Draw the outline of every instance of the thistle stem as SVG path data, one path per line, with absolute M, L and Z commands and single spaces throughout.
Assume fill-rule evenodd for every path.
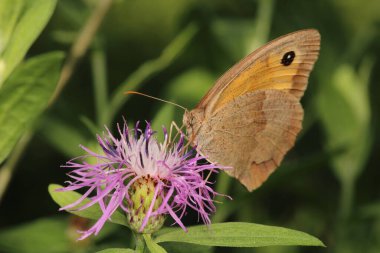
M 134 233 L 135 239 L 135 247 L 136 245 L 135 252 L 138 253 L 143 253 L 145 249 L 145 242 L 143 237 L 142 234 L 136 233 Z

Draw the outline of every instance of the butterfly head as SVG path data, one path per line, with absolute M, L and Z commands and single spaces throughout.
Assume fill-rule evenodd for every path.
M 196 108 L 190 111 L 186 110 L 184 115 L 183 118 L 183 123 L 185 126 L 187 130 L 187 136 L 188 136 L 190 140 L 194 140 L 199 130 L 204 118 L 204 110 L 202 109 Z

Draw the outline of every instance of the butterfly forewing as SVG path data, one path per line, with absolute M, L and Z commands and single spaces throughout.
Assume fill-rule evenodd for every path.
M 204 98 L 198 106 L 214 111 L 221 108 L 232 99 L 245 93 L 261 89 L 278 89 L 292 94 L 299 98 L 302 97 L 307 84 L 308 78 L 314 64 L 318 57 L 320 44 L 320 36 L 317 30 L 302 30 L 281 37 L 267 44 L 249 55 L 230 69 L 217 81 L 215 85 Z M 290 65 L 284 65 L 282 61 L 288 52 L 294 52 L 294 58 Z

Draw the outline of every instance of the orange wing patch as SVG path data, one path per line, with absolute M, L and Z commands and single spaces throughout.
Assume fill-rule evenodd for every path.
M 248 56 L 242 62 L 238 64 L 242 68 L 237 72 L 233 68 L 229 71 L 217 82 L 217 86 L 222 87 L 220 95 L 213 108 L 215 112 L 227 103 L 235 98 L 248 92 L 265 89 L 271 89 L 282 90 L 294 95 L 298 98 L 302 97 L 306 88 L 309 76 L 314 64 L 318 57 L 320 44 L 320 37 L 318 32 L 314 32 L 312 36 L 297 38 L 301 41 L 292 41 L 291 39 L 286 41 L 277 40 L 272 43 L 280 45 L 274 47 L 270 43 L 260 51 Z M 284 64 L 283 59 L 288 53 L 294 54 L 294 58 L 289 65 Z M 268 51 L 269 46 L 274 49 Z M 223 84 L 218 84 L 220 82 L 228 82 Z

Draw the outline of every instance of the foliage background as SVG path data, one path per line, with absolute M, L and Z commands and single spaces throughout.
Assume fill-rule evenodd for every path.
M 114 1 L 93 41 L 61 94 L 33 125 L 34 134 L 15 167 L 0 204 L 0 252 L 92 252 L 109 246 L 122 247 L 128 244 L 131 235 L 123 228 L 110 224 L 98 237 L 79 243 L 75 242 L 75 230 L 84 222 L 57 211 L 57 206 L 51 199 L 47 191 L 48 183 L 65 181 L 65 170 L 58 167 L 71 158 L 80 155 L 79 143 L 89 146 L 95 145 L 95 133 L 102 133 L 104 125 L 110 126 L 126 117 L 130 123 L 139 120 L 151 120 L 157 129 L 174 119 L 181 124 L 181 109 L 139 96 L 122 97 L 122 91 L 133 89 L 181 104 L 191 109 L 218 77 L 234 63 L 259 46 L 276 37 L 302 28 L 317 28 L 322 36 L 320 57 L 311 76 L 308 89 L 302 101 L 305 109 L 304 128 L 295 147 L 287 156 L 280 169 L 259 189 L 249 194 L 239 183 L 224 176 L 218 177 L 218 189 L 234 198 L 219 205 L 214 221 L 242 221 L 287 227 L 307 232 L 321 239 L 328 248 L 274 247 L 251 249 L 217 249 L 217 252 L 299 252 L 378 252 L 380 248 L 380 193 L 378 185 L 380 160 L 379 121 L 380 43 L 380 2 L 375 0 L 363 2 L 356 0 L 311 1 L 291 0 L 187 1 L 165 0 L 160 1 L 144 0 L 134 1 L 121 0 Z M 60 0 L 57 5 L 50 21 L 26 55 L 27 59 L 56 50 L 68 52 L 98 3 L 93 0 Z M 212 252 L 211 248 L 188 247 L 194 252 Z M 196 217 L 189 213 L 187 224 L 193 224 Z M 163 245 L 175 251 L 176 244 Z

